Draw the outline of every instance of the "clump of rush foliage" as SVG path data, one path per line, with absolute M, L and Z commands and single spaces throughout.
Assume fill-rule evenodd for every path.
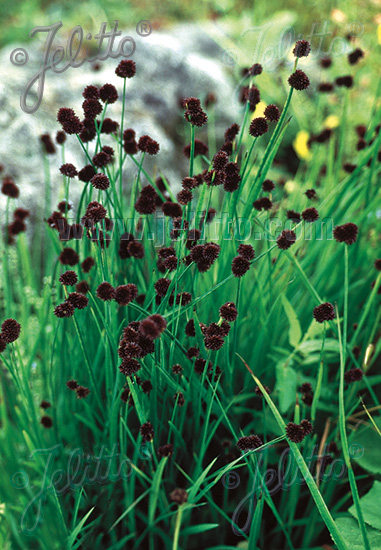
M 380 88 L 376 91 L 373 104 L 363 121 L 353 122 L 349 111 L 358 94 L 354 65 L 365 62 L 358 51 L 352 52 L 344 75 L 322 59 L 324 80 L 317 84 L 303 64 L 311 49 L 304 39 L 295 45 L 293 70 L 280 74 L 285 89 L 284 106 L 275 104 L 268 90 L 261 89 L 262 67 L 258 63 L 245 70 L 240 93 L 243 117 L 207 143 L 208 116 L 217 97 L 182 99 L 179 114 L 190 137 L 183 144 L 190 168 L 174 188 L 160 171 L 160 145 L 152 135 L 137 135 L 133 128 L 126 128 L 126 82 L 145 69 L 126 59 L 117 66 L 115 84 L 89 85 L 83 90 L 83 117 L 64 105 L 56 115 L 61 127 L 53 140 L 48 133 L 41 137 L 44 160 L 63 180 L 61 202 L 35 224 L 31 241 L 27 233 L 29 211 L 18 204 L 23 199 L 16 182 L 5 171 L 1 191 L 7 198 L 2 237 L 0 362 L 1 366 L 0 484 L 2 549 L 226 549 L 239 547 L 254 550 L 333 548 L 376 548 L 381 536 L 379 520 L 373 510 L 380 498 L 379 427 L 381 253 L 378 215 L 381 138 Z M 315 102 L 314 128 L 295 171 L 284 143 L 294 131 L 293 109 Z M 74 139 L 83 153 L 82 166 L 65 163 L 65 141 Z M 156 158 L 156 175 L 149 174 L 144 166 L 147 155 Z M 122 119 L 115 122 L 112 113 L 115 101 L 123 101 Z M 69 201 L 72 186 L 83 189 L 77 205 Z

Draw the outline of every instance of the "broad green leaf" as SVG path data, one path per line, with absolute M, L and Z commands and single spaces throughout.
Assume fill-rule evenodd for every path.
M 295 348 L 297 347 L 302 337 L 301 327 L 294 309 L 284 294 L 282 296 L 282 301 L 285 312 L 288 318 L 290 324 L 289 333 L 289 341 L 291 345 Z
M 350 449 L 360 449 L 362 456 L 354 456 L 353 459 L 364 469 L 374 474 L 381 474 L 381 463 L 380 459 L 381 453 L 381 439 L 374 427 L 369 424 L 359 429 L 351 438 L 350 442 L 351 444 Z M 377 416 L 374 420 L 379 428 L 381 428 L 381 418 Z
M 276 372 L 277 388 L 279 395 L 279 407 L 282 414 L 286 413 L 290 406 L 295 405 L 297 382 L 297 376 L 295 370 L 290 366 L 286 363 L 278 363 L 276 367 Z
M 369 492 L 360 499 L 361 507 L 363 514 L 365 522 L 371 526 L 377 529 L 381 530 L 381 517 L 380 513 L 381 497 L 381 481 L 375 481 L 372 487 Z M 348 510 L 357 520 L 357 513 L 354 504 Z
M 364 546 L 362 536 L 358 522 L 354 519 L 350 517 L 337 518 L 336 523 L 342 535 L 350 550 L 364 550 Z M 381 532 L 368 526 L 367 531 L 368 539 L 372 550 L 381 550 Z

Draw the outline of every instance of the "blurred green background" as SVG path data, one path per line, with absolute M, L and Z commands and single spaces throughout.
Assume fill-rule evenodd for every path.
M 293 0 L 275 0 L 271 2 L 264 0 L 212 0 L 204 2 L 195 2 L 191 0 L 161 0 L 157 3 L 150 0 L 130 0 L 122 2 L 117 0 L 75 0 L 54 2 L 47 0 L 6 0 L 0 3 L 0 20 L 2 24 L 2 31 L 0 35 L 0 46 L 13 42 L 21 42 L 26 41 L 31 28 L 38 25 L 46 25 L 61 20 L 67 29 L 79 24 L 88 32 L 98 29 L 101 21 L 119 20 L 121 28 L 134 27 L 139 20 L 148 19 L 156 29 L 165 28 L 176 22 L 213 20 L 231 24 L 234 28 L 234 22 L 243 20 L 252 24 L 262 24 L 280 11 L 290 11 L 296 15 L 298 32 L 308 33 L 324 19 L 335 22 L 340 26 L 353 24 L 357 22 L 364 26 L 365 31 L 372 31 L 381 15 L 381 0 L 359 0 L 343 1 L 323 0 L 319 1 Z

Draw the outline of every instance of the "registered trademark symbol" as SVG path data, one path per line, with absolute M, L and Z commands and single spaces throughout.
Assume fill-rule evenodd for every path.
M 138 34 L 143 37 L 149 36 L 152 32 L 152 27 L 151 23 L 147 20 L 142 20 L 137 24 L 136 29 L 137 34 Z

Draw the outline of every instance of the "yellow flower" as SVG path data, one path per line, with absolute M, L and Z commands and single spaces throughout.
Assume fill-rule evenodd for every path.
M 285 184 L 284 188 L 287 193 L 290 194 L 298 188 L 298 183 L 293 180 L 288 180 Z
M 312 156 L 311 152 L 308 146 L 308 141 L 310 136 L 308 132 L 304 130 L 300 130 L 297 134 L 293 142 L 293 147 L 296 153 L 300 159 L 307 160 L 311 160 Z
M 339 126 L 340 124 L 340 120 L 338 116 L 336 115 L 331 115 L 327 117 L 324 123 L 324 127 L 326 128 L 333 129 Z
M 255 110 L 253 114 L 252 118 L 263 117 L 264 115 L 264 111 L 267 106 L 267 105 L 264 101 L 260 101 L 256 106 Z

